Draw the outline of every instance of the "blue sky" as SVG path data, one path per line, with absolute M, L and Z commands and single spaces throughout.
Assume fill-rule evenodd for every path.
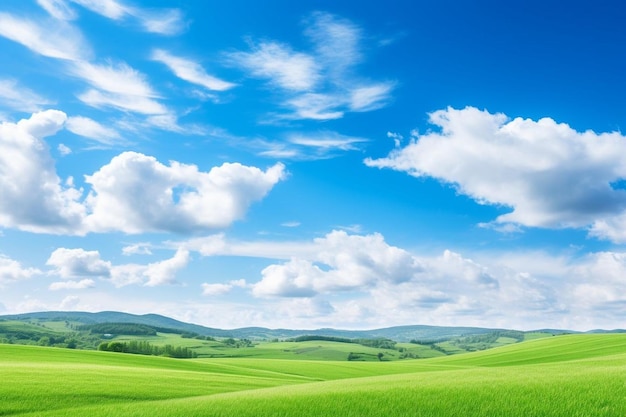
M 583 2 L 418 1 L 362 2 L 341 1 L 247 2 L 81 0 L 7 1 L 0 8 L 0 203 L 0 314 L 45 310 L 118 311 L 161 314 L 214 327 L 371 328 L 409 324 L 466 325 L 528 329 L 547 327 L 578 329 L 623 327 L 626 309 L 626 139 L 620 131 L 626 123 L 624 38 L 626 10 L 619 1 Z

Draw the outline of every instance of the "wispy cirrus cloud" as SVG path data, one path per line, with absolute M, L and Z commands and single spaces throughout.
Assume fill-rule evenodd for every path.
M 171 8 L 167 9 L 161 8 L 144 8 L 133 6 L 118 0 L 37 0 L 38 4 L 52 16 L 61 20 L 73 20 L 77 18 L 77 13 L 75 9 L 71 7 L 72 4 L 82 6 L 82 7 L 107 18 L 119 22 L 130 20 L 136 22 L 144 31 L 164 35 L 176 35 L 184 31 L 187 25 L 184 19 L 184 15 L 180 9 Z
M 73 133 L 96 141 L 105 145 L 111 145 L 119 141 L 121 137 L 118 132 L 114 129 L 103 125 L 90 118 L 79 116 L 72 116 L 67 119 L 66 124 L 66 128 Z
M 69 3 L 65 0 L 37 0 L 37 3 L 53 17 L 60 20 L 74 20 L 77 16 L 76 12 L 70 7 Z
M 234 52 L 229 55 L 230 60 L 234 63 L 249 71 L 255 77 L 267 79 L 276 86 L 283 89 L 293 91 L 307 91 L 313 89 L 321 77 L 321 69 L 316 62 L 314 56 L 305 53 L 295 52 L 287 45 L 276 42 L 262 42 L 257 45 L 252 45 L 252 52 Z
M 124 19 L 131 18 L 135 19 L 145 31 L 165 35 L 175 35 L 181 33 L 186 27 L 183 17 L 183 13 L 178 9 L 149 9 L 132 6 L 117 0 L 70 0 L 92 11 L 115 21 L 123 21 Z
M 359 149 L 362 144 L 369 142 L 366 138 L 342 135 L 333 131 L 320 131 L 318 132 L 299 133 L 297 132 L 286 134 L 284 141 L 272 141 L 258 140 L 254 142 L 255 146 L 262 149 L 258 155 L 269 157 L 299 160 L 308 159 L 323 159 L 335 157 L 340 152 L 350 151 Z
M 94 87 L 79 95 L 78 98 L 85 103 L 94 107 L 110 107 L 125 111 L 130 111 L 148 115 L 165 114 L 170 112 L 165 106 L 156 100 L 159 96 L 148 82 L 147 77 L 125 63 L 116 63 L 96 64 L 83 61 L 76 63 L 70 67 L 70 72 Z
M 21 44 L 36 53 L 48 57 L 71 61 L 88 60 L 92 55 L 91 49 L 79 30 L 64 21 L 45 19 L 35 21 L 14 16 L 0 11 L 0 35 Z
M 44 106 L 52 104 L 50 100 L 46 99 L 29 89 L 20 85 L 16 80 L 10 79 L 0 79 L 0 105 L 4 105 L 12 109 L 28 112 L 35 112 L 39 110 Z
M 235 84 L 225 81 L 210 75 L 197 63 L 185 58 L 178 57 L 162 49 L 155 49 L 152 53 L 151 58 L 166 65 L 176 76 L 188 82 L 202 86 L 209 90 L 218 91 L 224 91 L 234 87 Z
M 168 116 L 168 123 L 147 121 L 147 125 L 161 129 L 165 126 L 166 130 L 189 131 L 191 130 L 178 125 L 174 112 L 159 101 L 160 96 L 149 83 L 147 76 L 141 73 L 124 62 L 109 61 L 102 64 L 91 62 L 92 53 L 90 45 L 85 41 L 80 30 L 71 24 L 61 19 L 30 20 L 0 12 L 0 35 L 21 44 L 40 55 L 61 60 L 66 62 L 66 71 L 92 87 L 76 95 L 83 103 L 96 108 L 108 108 L 151 116 Z M 14 107 L 23 107 L 28 111 L 38 110 L 37 104 L 48 104 L 45 100 L 26 88 L 18 88 L 16 82 L 4 79 L 0 85 L 0 101 L 3 95 L 7 104 Z M 69 7 L 66 2 L 43 1 L 40 5 L 53 13 L 61 13 Z M 115 17 L 118 9 L 116 2 L 106 3 L 94 2 L 92 7 L 102 7 L 101 12 Z M 67 15 L 59 16 L 72 17 Z
M 328 13 L 315 12 L 305 22 L 305 36 L 312 42 L 312 50 L 303 52 L 296 51 L 289 45 L 275 41 L 263 41 L 251 44 L 251 51 L 240 51 L 227 54 L 227 61 L 246 70 L 251 77 L 265 79 L 276 92 L 280 101 L 279 105 L 288 111 L 279 112 L 275 117 L 279 119 L 302 119 L 325 120 L 339 119 L 347 112 L 361 112 L 370 111 L 386 106 L 390 100 L 396 82 L 388 81 L 373 82 L 358 74 L 357 67 L 366 58 L 361 46 L 364 37 L 362 29 L 350 21 Z

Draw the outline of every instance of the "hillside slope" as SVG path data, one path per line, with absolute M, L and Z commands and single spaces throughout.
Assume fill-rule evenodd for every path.
M 481 352 L 428 360 L 383 363 L 319 362 L 246 359 L 186 360 L 26 346 L 0 345 L 0 372 L 4 377 L 0 388 L 0 415 L 31 416 L 153 416 L 157 409 L 160 416 L 324 416 L 470 416 L 626 416 L 626 335 L 616 335 L 572 335 L 541 339 Z

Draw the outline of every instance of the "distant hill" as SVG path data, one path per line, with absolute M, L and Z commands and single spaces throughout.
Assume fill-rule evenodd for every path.
M 508 330 L 495 328 L 434 326 L 422 325 L 399 326 L 369 330 L 341 330 L 329 328 L 310 330 L 282 329 L 271 329 L 260 327 L 250 327 L 228 330 L 207 327 L 183 322 L 167 317 L 155 314 L 136 315 L 122 312 L 108 311 L 95 313 L 81 312 L 50 311 L 0 316 L 0 320 L 7 320 L 30 321 L 34 320 L 47 321 L 66 321 L 86 325 L 105 323 L 129 323 L 140 324 L 160 328 L 171 329 L 179 333 L 194 333 L 204 336 L 257 340 L 288 339 L 304 335 L 327 336 L 352 339 L 365 338 L 385 338 L 400 342 L 407 342 L 412 340 L 425 341 L 435 341 L 473 335 L 478 335 Z M 544 329 L 540 332 L 555 334 L 572 333 L 579 333 L 574 331 L 551 329 Z M 626 330 L 618 329 L 612 331 L 602 330 L 594 330 L 590 332 L 596 333 L 613 332 L 626 332 Z
M 127 323 L 140 324 L 160 328 L 166 328 L 174 330 L 180 333 L 195 333 L 206 336 L 225 337 L 229 337 L 231 332 L 183 322 L 167 317 L 155 314 L 137 315 L 127 313 L 108 311 L 94 313 L 86 312 L 74 312 L 52 311 L 50 312 L 39 312 L 0 316 L 0 319 L 26 321 L 31 320 L 54 321 L 66 321 L 79 323 L 85 325 L 105 323 Z

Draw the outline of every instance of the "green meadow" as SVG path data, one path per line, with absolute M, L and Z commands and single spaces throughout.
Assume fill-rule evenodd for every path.
M 0 416 L 303 416 L 550 416 L 626 416 L 626 334 L 583 334 L 546 337 L 477 352 L 415 360 L 369 361 L 278 359 L 271 357 L 290 348 L 288 344 L 277 344 L 275 352 L 263 357 L 177 359 L 161 357 L 33 346 L 0 345 Z

